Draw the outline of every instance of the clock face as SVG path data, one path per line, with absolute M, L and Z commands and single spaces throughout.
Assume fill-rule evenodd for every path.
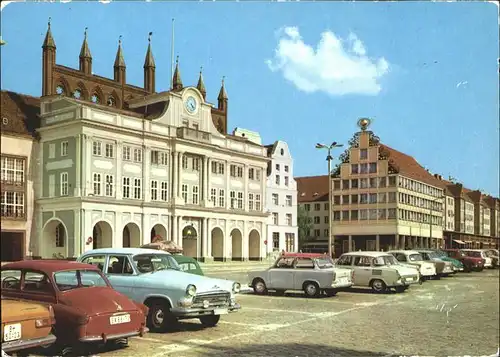
M 191 97 L 188 97 L 185 103 L 185 106 L 188 112 L 193 113 L 196 109 L 196 105 L 197 105 L 196 101 L 194 97 L 190 96 Z

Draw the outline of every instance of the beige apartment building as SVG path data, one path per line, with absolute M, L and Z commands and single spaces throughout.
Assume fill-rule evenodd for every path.
M 37 141 L 34 136 L 34 130 L 39 124 L 39 99 L 7 91 L 1 91 L 1 99 L 0 114 L 1 120 L 1 201 L 0 205 L 1 223 L 1 261 L 8 261 L 21 260 L 25 257 L 31 255 L 31 237 L 34 227 L 32 223 L 34 206 L 33 202 L 34 194 L 33 179 L 37 166 L 31 159 L 37 147 Z

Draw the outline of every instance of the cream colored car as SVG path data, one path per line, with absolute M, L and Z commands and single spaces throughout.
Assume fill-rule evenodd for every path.
M 393 255 L 400 263 L 412 265 L 418 267 L 421 276 L 423 280 L 429 279 L 437 276 L 435 264 L 428 262 L 424 261 L 422 256 L 419 252 L 412 250 L 394 250 L 387 252 Z
M 349 268 L 354 271 L 354 286 L 366 286 L 371 287 L 374 292 L 384 292 L 392 288 L 398 292 L 402 292 L 409 288 L 411 284 L 419 283 L 419 273 L 417 269 L 412 267 L 407 267 L 399 264 L 394 256 L 385 252 L 367 251 L 357 251 L 343 254 L 336 263 L 336 267 Z

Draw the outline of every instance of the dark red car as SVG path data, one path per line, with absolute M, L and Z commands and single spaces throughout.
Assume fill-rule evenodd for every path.
M 108 280 L 96 266 L 80 263 L 57 260 L 39 260 L 37 261 L 22 261 L 6 264 L 1 267 L 2 285 L 2 296 L 22 299 L 51 304 L 54 310 L 56 321 L 54 334 L 57 338 L 55 349 L 67 352 L 73 349 L 83 350 L 89 342 L 107 343 L 109 341 L 126 344 L 130 336 L 143 336 L 148 330 L 145 325 L 148 309 L 145 305 L 135 302 L 112 288 Z
M 444 249 L 443 251 L 451 258 L 459 260 L 464 266 L 464 271 L 468 272 L 475 271 L 482 271 L 484 268 L 484 259 L 479 257 L 475 257 L 469 256 L 459 249 Z

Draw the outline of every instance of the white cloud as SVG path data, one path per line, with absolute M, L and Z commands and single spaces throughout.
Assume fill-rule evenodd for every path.
M 351 33 L 347 39 L 341 39 L 330 31 L 326 31 L 321 34 L 321 38 L 315 49 L 310 45 L 304 42 L 297 27 L 284 27 L 278 31 L 279 38 L 274 58 L 266 62 L 272 72 L 282 72 L 283 76 L 292 83 L 300 90 L 311 93 L 321 91 L 333 96 L 349 94 L 356 94 L 377 95 L 381 90 L 380 80 L 389 70 L 389 63 L 384 57 L 376 58 L 369 58 L 363 43 L 355 34 Z

